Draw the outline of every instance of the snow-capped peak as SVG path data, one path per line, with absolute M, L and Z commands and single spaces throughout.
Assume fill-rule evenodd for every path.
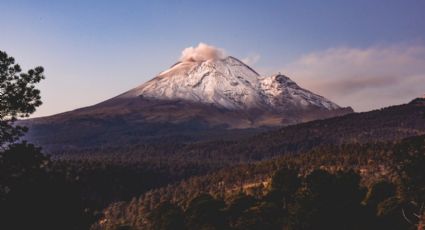
M 126 97 L 131 96 L 141 96 L 146 98 L 163 99 L 181 99 L 189 101 L 210 104 L 229 109 L 243 109 L 261 105 L 261 101 L 257 92 L 256 87 L 259 75 L 254 71 L 238 60 L 232 57 L 227 57 L 223 59 L 212 59 L 204 61 L 183 61 L 174 65 L 169 69 L 160 73 L 158 76 L 144 84 L 126 93 L 122 96 Z
M 260 92 L 264 95 L 264 98 L 270 106 L 278 110 L 285 109 L 289 107 L 307 107 L 311 106 L 328 109 L 328 110 L 339 109 L 340 107 L 334 103 L 327 99 L 319 95 L 313 93 L 298 86 L 296 83 L 286 76 L 279 73 L 268 77 L 260 78 L 259 83 Z
M 205 60 L 189 58 L 183 59 L 151 80 L 134 89 L 127 92 L 119 97 L 139 97 L 163 100 L 181 100 L 212 105 L 221 108 L 229 109 L 233 110 L 258 108 L 276 111 L 280 112 L 295 109 L 300 109 L 313 107 L 317 107 L 321 109 L 331 110 L 340 108 L 339 106 L 324 98 L 300 87 L 294 82 L 286 76 L 279 74 L 266 77 L 262 77 L 254 70 L 236 58 L 230 56 L 223 58 L 213 58 Z

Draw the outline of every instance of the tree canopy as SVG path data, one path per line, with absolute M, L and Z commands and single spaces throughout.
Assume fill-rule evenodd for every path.
M 36 108 L 42 104 L 39 90 L 34 86 L 44 78 L 44 71 L 43 67 L 37 67 L 26 72 L 22 72 L 20 65 L 15 63 L 15 58 L 8 56 L 7 52 L 0 51 L 0 147 L 4 147 L 5 144 L 10 143 L 17 140 L 26 130 L 24 127 L 14 125 L 14 122 L 19 118 L 23 118 L 27 117 L 34 112 Z

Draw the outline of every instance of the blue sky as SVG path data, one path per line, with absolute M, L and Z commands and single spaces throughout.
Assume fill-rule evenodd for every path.
M 353 106 L 358 112 L 402 102 L 415 95 L 425 93 L 425 89 L 416 85 L 419 80 L 425 81 L 425 69 L 420 67 L 425 63 L 425 0 L 413 0 L 297 1 L 109 1 L 10 1 L 0 0 L 0 49 L 7 52 L 26 68 L 42 65 L 46 70 L 46 80 L 40 85 L 44 104 L 34 116 L 48 115 L 90 105 L 117 95 L 148 80 L 177 61 L 183 49 L 202 42 L 222 48 L 230 55 L 247 60 L 256 60 L 249 64 L 265 75 L 281 70 L 301 85 L 321 94 L 344 106 Z M 367 82 L 380 83 L 367 90 L 361 87 L 356 91 L 351 90 L 335 93 L 329 86 L 337 87 L 348 81 L 357 86 L 367 87 Z M 389 72 L 380 72 L 387 64 L 395 67 Z M 372 95 L 378 100 L 361 102 Z M 344 68 L 335 72 L 333 63 Z M 354 64 L 349 58 L 362 59 Z M 399 76 L 396 81 L 387 81 L 394 78 L 392 74 Z M 339 60 L 346 60 L 342 65 Z M 397 87 L 401 81 L 403 86 Z

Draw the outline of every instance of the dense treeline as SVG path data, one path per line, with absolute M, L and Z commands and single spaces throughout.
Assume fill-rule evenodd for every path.
M 47 156 L 42 154 L 41 149 L 29 144 L 23 143 L 9 146 L 6 150 L 0 152 L 0 226 L 11 226 L 11 229 L 26 229 L 30 226 L 39 229 L 88 229 L 97 219 L 101 210 L 113 202 L 130 199 L 151 189 L 165 186 L 170 183 L 213 170 L 213 166 L 199 165 L 187 162 L 183 164 L 158 161 L 138 162 L 124 161 L 113 161 L 109 159 L 52 160 Z M 19 219 L 29 220 L 23 222 Z
M 96 150 L 76 150 L 53 156 L 55 169 L 77 177 L 79 185 L 83 191 L 82 194 L 88 202 L 87 206 L 94 212 L 100 209 L 111 202 L 121 200 L 128 200 L 137 195 L 149 190 L 167 185 L 192 176 L 200 175 L 237 164 L 243 164 L 247 162 L 254 162 L 296 152 L 305 151 L 322 145 L 337 144 L 348 142 L 363 142 L 367 140 L 355 140 L 349 136 L 361 136 L 362 130 L 376 129 L 368 134 L 368 138 L 373 142 L 382 139 L 395 139 L 408 135 L 413 135 L 425 129 L 423 119 L 424 107 L 420 100 L 404 105 L 396 106 L 367 113 L 351 115 L 287 127 L 278 131 L 274 131 L 248 138 L 230 141 L 213 141 L 201 143 L 184 144 L 171 141 L 156 144 L 132 145 Z M 256 172 L 246 178 L 259 178 L 271 176 Z M 227 181 L 225 185 L 234 185 L 237 181 Z M 342 145 L 338 148 L 350 149 L 350 145 Z M 383 123 L 389 124 L 381 128 L 377 128 Z M 196 184 L 191 187 L 198 188 L 202 186 Z M 304 163 L 309 166 L 309 161 L 315 161 L 310 159 Z M 391 130 L 387 132 L 378 132 L 387 129 Z M 204 181 L 208 184 L 216 184 L 211 182 Z M 292 158 L 289 154 L 286 158 Z M 323 151 L 316 154 L 321 155 Z
M 275 155 L 285 152 L 305 151 L 320 144 L 334 144 L 394 140 L 425 133 L 425 125 L 421 121 L 424 115 L 425 107 L 422 98 L 408 104 L 400 105 L 362 113 L 355 113 L 329 119 L 314 121 L 285 127 L 273 132 L 268 132 L 268 128 L 239 130 L 216 127 L 201 126 L 188 123 L 177 124 L 163 123 L 146 124 L 142 123 L 136 125 L 127 123 L 124 118 L 116 117 L 112 118 L 107 116 L 85 117 L 58 121 L 59 125 L 38 125 L 36 120 L 23 122 L 30 127 L 28 138 L 33 143 L 41 146 L 50 154 L 86 152 L 104 154 L 130 152 L 149 155 L 178 155 L 182 153 L 190 155 L 202 155 L 207 152 L 213 154 L 227 152 L 219 157 L 227 159 L 234 148 L 245 151 L 239 155 L 229 159 L 242 161 L 263 159 L 268 156 L 262 154 Z M 206 144 L 194 145 L 190 143 L 207 141 Z M 217 148 L 217 143 L 225 145 L 225 148 Z M 74 129 L 78 123 L 80 129 Z M 255 135 L 251 138 L 245 138 L 250 135 Z M 210 140 L 217 140 L 217 142 L 210 142 Z M 266 134 L 257 134 L 262 131 Z M 243 139 L 237 142 L 238 137 Z M 38 127 L 31 129 L 32 125 Z M 173 146 L 181 146 L 174 149 Z M 264 141 L 268 145 L 263 145 Z M 246 145 L 244 149 L 240 147 Z
M 270 179 L 281 167 L 296 170 L 303 185 L 298 190 L 303 190 L 306 178 L 319 168 L 334 175 L 351 171 L 360 175 L 359 189 L 362 193 L 361 202 L 352 206 L 367 211 L 369 220 L 352 219 L 347 221 L 361 222 L 370 226 L 384 225 L 391 220 L 398 220 L 388 225 L 397 226 L 409 223 L 401 216 L 401 208 L 405 209 L 408 220 L 417 224 L 417 219 L 412 213 L 418 212 L 419 208 L 414 205 L 424 203 L 424 136 L 406 140 L 400 143 L 353 144 L 336 146 L 320 147 L 306 154 L 288 155 L 268 161 L 227 168 L 201 176 L 189 176 L 204 174 L 203 170 L 214 171 L 197 165 L 181 169 L 178 164 L 172 166 L 162 163 L 155 164 L 138 162 L 113 162 L 93 160 L 77 161 L 52 161 L 32 145 L 22 144 L 11 146 L 8 150 L 1 153 L 1 190 L 0 209 L 2 226 L 13 226 L 19 229 L 34 225 L 46 229 L 85 229 L 99 218 L 95 211 L 109 202 L 124 199 L 143 193 L 141 197 L 126 203 L 121 202 L 113 204 L 106 210 L 97 227 L 113 229 L 127 225 L 137 229 L 143 229 L 154 226 L 162 226 L 166 230 L 168 212 L 181 216 L 177 221 L 183 228 L 196 228 L 205 224 L 196 217 L 192 226 L 191 215 L 198 215 L 198 211 L 187 211 L 196 200 L 221 203 L 218 214 L 220 218 L 210 224 L 222 223 L 225 228 L 247 229 L 251 226 L 268 226 L 272 229 L 277 226 L 293 226 L 293 229 L 303 229 L 295 224 L 301 222 L 305 223 L 306 219 L 290 219 L 299 215 L 295 209 L 286 209 L 271 200 L 273 184 Z M 376 201 L 362 202 L 371 194 L 376 183 L 385 188 L 392 187 L 391 199 L 377 198 L 381 202 Z M 251 205 L 237 214 L 233 214 L 233 201 L 238 194 Z M 268 223 L 270 215 L 277 218 L 278 222 Z M 167 183 L 190 177 L 175 185 Z M 292 203 L 287 207 L 298 207 L 299 203 Z M 310 205 L 316 206 L 314 199 Z M 29 221 L 18 221 L 22 218 Z M 206 215 L 207 219 L 214 216 Z M 148 189 L 154 189 L 144 193 Z
M 238 162 L 257 161 L 289 153 L 304 152 L 321 145 L 337 145 L 353 143 L 372 143 L 386 141 L 399 140 L 407 137 L 425 134 L 425 99 L 416 99 L 408 104 L 385 108 L 369 112 L 349 114 L 344 116 L 321 120 L 285 127 L 276 131 L 272 131 L 235 141 L 211 142 L 190 145 L 182 150 L 182 155 L 185 156 L 207 158 L 214 155 L 214 159 L 225 161 Z
M 109 203 L 120 200 L 126 201 L 139 194 L 144 194 L 140 199 L 130 201 L 143 209 L 143 213 L 162 201 L 170 201 L 185 204 L 195 195 L 203 192 L 224 197 L 223 193 L 238 191 L 246 185 L 255 185 L 260 181 L 267 182 L 274 170 L 284 166 L 296 167 L 305 174 L 321 166 L 333 171 L 352 167 L 371 183 L 384 175 L 393 181 L 397 178 L 392 170 L 392 144 L 380 144 L 377 140 L 399 138 L 406 134 L 413 135 L 420 132 L 423 123 L 423 101 L 419 100 L 409 104 L 376 111 L 367 123 L 377 123 L 376 113 L 389 124 L 405 128 L 393 129 L 382 136 L 377 130 L 369 134 L 371 144 L 340 144 L 341 142 L 362 143 L 367 141 L 347 138 L 334 132 L 348 132 L 349 128 L 334 128 L 327 124 L 335 123 L 335 121 L 347 122 L 345 117 L 302 124 L 238 141 L 215 141 L 185 145 L 180 143 L 148 144 L 139 149 L 131 146 L 109 149 L 99 153 L 89 151 L 76 154 L 65 154 L 55 157 L 72 171 L 80 173 L 80 185 L 84 191 L 83 195 L 88 201 L 91 212 L 96 216 L 97 211 Z M 285 155 L 270 162 L 246 164 L 243 162 L 252 162 Z M 291 154 L 313 148 L 315 150 L 296 158 Z M 351 135 L 355 135 L 362 129 L 353 123 Z M 248 193 L 258 193 L 262 190 L 253 186 Z M 196 176 L 211 172 L 213 176 Z M 191 179 L 172 185 L 178 181 L 190 177 Z M 113 206 L 121 210 L 122 202 Z M 243 164 L 229 170 L 227 167 Z M 412 119 L 406 121 L 406 113 Z M 125 216 L 140 216 L 138 213 Z M 388 110 L 395 114 L 388 115 Z M 140 210 L 140 208 L 132 208 L 131 210 Z M 339 144 L 332 147 L 328 144 Z M 310 130 L 324 130 L 315 132 Z M 217 172 L 221 168 L 227 168 Z M 338 129 L 332 131 L 327 129 Z
M 6 150 L 0 152 L 0 228 L 7 229 L 87 229 L 95 220 L 92 214 L 87 211 L 80 193 L 79 187 L 74 177 L 64 172 L 56 171 L 51 160 L 40 152 L 40 149 L 25 143 L 9 145 Z
M 35 179 L 27 174 L 19 180 L 44 180 L 48 191 L 56 191 L 57 196 L 43 196 L 39 199 L 30 195 L 20 194 L 46 203 L 61 204 L 60 208 L 56 206 L 51 208 L 57 214 L 64 210 L 73 210 L 71 214 L 65 214 L 73 220 L 74 226 L 87 226 L 97 220 L 100 210 L 111 202 L 128 201 L 123 203 L 115 203 L 108 208 L 106 214 L 109 226 L 113 226 L 118 223 L 138 227 L 146 221 L 146 217 L 159 203 L 167 201 L 185 208 L 193 198 L 203 193 L 210 194 L 225 201 L 236 192 L 243 191 L 259 200 L 267 191 L 271 176 L 278 168 L 285 167 L 296 168 L 304 176 L 314 169 L 321 168 L 331 172 L 341 170 L 352 169 L 368 180 L 361 185 L 368 186 L 374 181 L 384 178 L 395 183 L 401 178 L 394 172 L 392 143 L 380 144 L 379 140 L 390 140 L 421 133 L 423 129 L 424 105 L 421 99 L 407 105 L 393 107 L 373 112 L 378 118 L 371 118 L 367 121 L 355 120 L 368 114 L 354 114 L 352 118 L 343 117 L 297 125 L 248 138 L 230 141 L 216 141 L 190 144 L 174 143 L 152 144 L 104 149 L 100 152 L 90 150 L 72 154 L 54 155 L 54 161 L 48 160 L 50 166 L 41 174 L 44 179 Z M 79 206 L 69 206 L 57 197 L 71 197 L 66 199 Z M 362 137 L 362 133 L 370 138 L 371 143 L 357 144 L 367 142 L 367 139 L 353 139 L 354 136 Z M 66 191 L 50 187 L 65 183 Z M 380 122 L 387 123 L 380 129 L 371 124 Z M 50 212 L 37 212 L 42 216 L 48 216 Z M 26 187 L 21 191 L 32 191 L 33 187 Z M 265 158 L 274 160 L 257 163 Z M 306 154 L 294 155 L 304 151 L 310 151 Z M 4 200 L 13 200 L 10 196 L 5 196 Z M 34 203 L 34 207 L 41 207 L 41 203 Z M 371 129 L 361 127 L 364 125 L 371 125 Z M 142 194 L 139 199 L 130 199 Z M 47 220 L 39 216 L 38 220 Z M 49 222 L 53 227 L 55 222 Z
M 120 146 L 111 146 L 107 148 L 75 149 L 62 151 L 61 155 L 68 158 L 73 156 L 77 158 L 93 157 L 130 158 L 134 160 L 145 159 L 159 159 L 171 161 L 177 161 L 206 162 L 217 165 L 223 164 L 224 166 L 239 163 L 253 162 L 272 158 L 283 154 L 305 152 L 322 145 L 337 145 L 353 143 L 373 143 L 377 142 L 399 140 L 403 138 L 425 134 L 425 99 L 417 99 L 407 104 L 385 108 L 369 112 L 351 114 L 343 116 L 285 127 L 281 129 L 247 137 L 241 133 L 233 135 L 241 137 L 230 140 L 220 140 L 196 142 L 180 142 L 168 137 L 158 143 L 140 143 L 134 142 Z
M 136 229 L 177 229 L 168 227 L 173 226 L 178 222 L 183 229 L 258 229 L 268 225 L 272 229 L 280 229 L 284 227 L 291 229 L 405 229 L 414 228 L 420 221 L 414 214 L 421 215 L 419 206 L 425 202 L 424 192 L 425 186 L 425 136 L 408 139 L 396 144 L 358 144 L 319 148 L 308 154 L 284 157 L 270 161 L 224 169 L 204 176 L 194 177 L 177 184 L 149 191 L 139 198 L 127 203 L 115 203 L 105 210 L 103 219 L 94 227 L 102 229 L 115 229 L 121 225 Z M 281 191 L 276 191 L 276 175 L 280 175 L 285 183 L 296 184 L 294 178 L 300 179 L 300 185 L 295 189 L 286 184 L 280 187 Z M 233 204 L 236 194 L 239 194 L 242 204 Z M 232 210 L 234 206 L 243 208 L 235 215 Z M 290 198 L 282 200 L 282 193 L 287 193 Z M 295 177 L 291 170 L 296 170 Z
M 314 171 L 304 178 L 299 178 L 296 171 L 286 170 L 278 170 L 271 183 L 271 189 L 263 195 L 257 197 L 243 193 L 238 193 L 226 200 L 206 194 L 201 194 L 193 198 L 185 208 L 167 202 L 163 202 L 146 215 L 146 219 L 140 222 L 140 226 L 134 227 L 136 229 L 239 229 L 243 230 L 256 229 L 378 229 L 407 229 L 409 225 L 401 217 L 394 219 L 391 214 L 380 215 L 389 209 L 380 207 L 382 203 L 393 198 L 396 192 L 394 185 L 384 182 L 373 187 L 370 192 L 378 195 L 369 196 L 365 188 L 359 185 L 360 178 L 357 174 L 350 172 L 331 174 L 321 170 Z M 121 228 L 133 229 L 131 226 L 121 225 Z M 363 205 L 362 200 L 366 200 Z M 103 223 L 108 223 L 105 219 Z
M 91 208 L 94 212 L 99 211 L 107 205 L 115 201 L 128 200 L 151 189 L 163 186 L 189 177 L 203 174 L 209 171 L 214 170 L 213 166 L 199 165 L 188 162 L 183 164 L 159 161 L 148 161 L 144 162 L 140 161 L 133 162 L 128 160 L 124 161 L 114 161 L 110 159 L 101 160 L 99 159 L 82 159 L 78 160 L 61 160 L 53 161 L 52 165 L 55 172 L 61 172 L 76 178 L 76 183 L 79 187 L 81 195 L 87 206 Z

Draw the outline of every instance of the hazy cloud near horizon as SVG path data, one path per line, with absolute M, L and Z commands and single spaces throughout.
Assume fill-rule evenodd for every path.
M 298 59 L 284 67 L 282 72 L 287 75 L 295 81 L 301 86 L 330 99 L 342 106 L 351 106 L 357 111 L 366 111 L 391 105 L 405 103 L 416 97 L 423 95 L 425 92 L 425 46 L 421 45 L 390 45 L 386 46 L 376 46 L 362 49 L 345 47 L 328 49 L 323 51 L 313 52 L 302 56 Z

